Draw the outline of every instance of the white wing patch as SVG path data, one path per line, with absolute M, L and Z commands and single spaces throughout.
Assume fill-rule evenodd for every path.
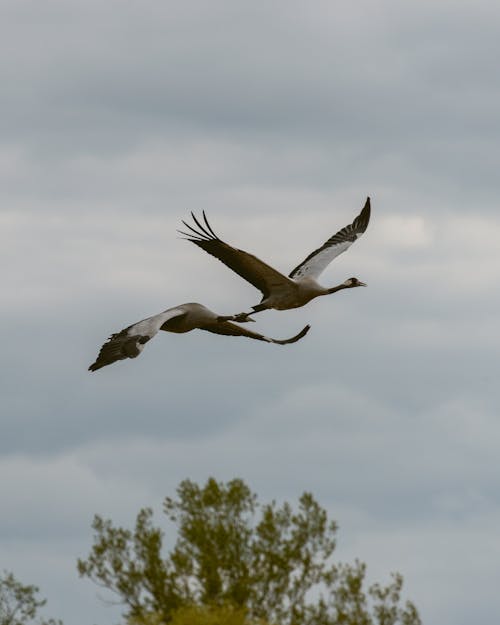
M 369 222 L 371 209 L 369 197 L 366 202 L 360 213 L 351 224 L 347 225 L 331 237 L 319 248 L 314 251 L 288 275 L 295 280 L 307 277 L 317 279 L 332 260 L 345 251 L 365 232 Z
M 146 343 L 157 334 L 164 322 L 170 319 L 185 313 L 185 310 L 181 307 L 176 307 L 162 312 L 157 315 L 142 320 L 132 325 L 117 333 L 112 334 L 106 343 L 103 344 L 96 360 L 89 368 L 90 371 L 95 371 L 105 366 L 113 363 L 119 360 L 130 358 L 135 358 L 141 354 Z
M 163 323 L 177 316 L 182 315 L 185 311 L 180 307 L 165 310 L 163 312 L 140 321 L 132 325 L 127 328 L 127 336 L 140 335 L 149 336 L 150 339 L 154 337 L 159 331 Z
M 294 270 L 290 276 L 294 279 L 298 279 L 306 277 L 310 277 L 316 279 L 321 274 L 334 258 L 347 250 L 352 245 L 353 241 L 346 241 L 329 247 L 321 248 L 317 251 Z

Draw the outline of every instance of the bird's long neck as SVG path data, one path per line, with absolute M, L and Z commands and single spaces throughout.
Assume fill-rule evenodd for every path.
M 349 286 L 345 284 L 341 284 L 331 288 L 327 289 L 327 293 L 330 294 L 337 292 L 344 289 L 349 288 Z

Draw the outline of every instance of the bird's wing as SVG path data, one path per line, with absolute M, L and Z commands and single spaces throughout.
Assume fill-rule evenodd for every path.
M 190 241 L 218 259 L 235 272 L 262 292 L 265 299 L 273 289 L 285 286 L 292 286 L 293 282 L 287 277 L 265 263 L 255 256 L 242 250 L 233 247 L 223 241 L 216 235 L 208 222 L 204 210 L 203 212 L 204 225 L 203 226 L 193 213 L 191 213 L 196 227 L 190 225 L 184 221 L 182 222 L 191 232 L 178 231 Z
M 370 219 L 370 198 L 368 197 L 364 206 L 360 213 L 351 224 L 343 228 L 326 241 L 322 246 L 314 251 L 289 274 L 290 278 L 297 279 L 306 277 L 310 277 L 316 279 L 324 270 L 332 260 L 350 247 L 366 230 Z
M 157 334 L 162 324 L 169 319 L 185 314 L 183 307 L 176 307 L 140 321 L 118 332 L 111 335 L 106 343 L 102 346 L 95 362 L 89 366 L 89 371 L 95 371 L 105 366 L 126 358 L 136 358 L 142 351 L 146 343 Z
M 227 321 L 212 324 L 199 329 L 201 329 L 218 334 L 234 336 L 241 336 L 276 344 L 284 345 L 296 342 L 305 336 L 310 329 L 309 325 L 305 326 L 298 334 L 288 339 L 279 340 L 265 336 L 259 333 L 253 332 L 231 322 Z

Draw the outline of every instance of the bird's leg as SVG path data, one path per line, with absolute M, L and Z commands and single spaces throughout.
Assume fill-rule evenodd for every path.
M 256 321 L 248 316 L 254 313 L 250 312 L 248 313 L 240 313 L 235 315 L 225 316 L 218 316 L 217 321 L 218 322 L 232 321 L 240 323 L 252 322 Z
M 253 312 L 245 313 L 240 313 L 234 316 L 234 321 L 239 322 L 237 323 L 255 322 L 255 320 L 249 316 L 255 312 L 256 311 L 251 311 Z
M 245 313 L 240 313 L 234 316 L 234 320 L 240 323 L 249 322 L 254 322 L 255 320 L 249 316 L 262 311 L 268 309 L 268 305 L 261 303 L 260 304 L 253 306 L 253 310 L 249 312 Z

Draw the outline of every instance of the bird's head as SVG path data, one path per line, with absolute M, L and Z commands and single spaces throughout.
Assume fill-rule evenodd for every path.
M 367 286 L 367 285 L 359 280 L 355 277 L 354 277 L 347 279 L 343 284 L 346 288 L 363 287 Z

